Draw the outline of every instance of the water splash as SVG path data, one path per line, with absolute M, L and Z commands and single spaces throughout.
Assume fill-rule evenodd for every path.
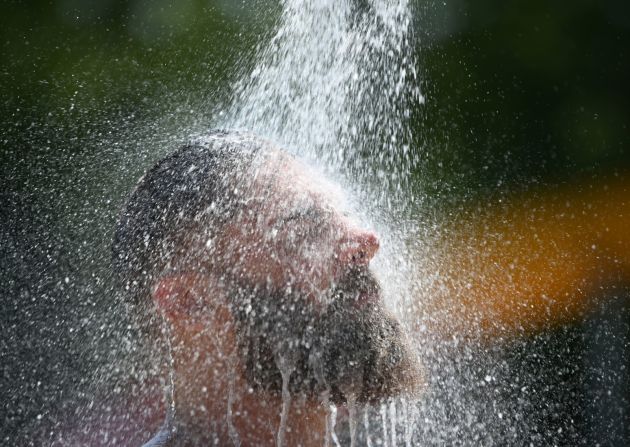
M 272 138 L 301 155 L 318 161 L 335 172 L 341 171 L 362 183 L 379 177 L 379 182 L 395 190 L 403 188 L 414 160 L 409 151 L 410 130 L 405 124 L 411 103 L 423 100 L 418 88 L 416 69 L 409 52 L 411 15 L 408 0 L 387 1 L 383 0 L 360 1 L 350 0 L 283 0 L 283 11 L 277 31 L 269 44 L 259 50 L 258 63 L 249 75 L 244 77 L 236 87 L 234 106 L 227 121 L 228 125 L 247 129 Z
M 337 418 L 337 410 L 336 406 L 328 404 L 327 408 L 327 412 L 326 431 L 327 438 L 329 436 L 331 437 L 326 439 L 328 443 L 328 439 L 332 440 L 334 447 L 340 447 L 340 443 L 337 435 L 335 430 Z
M 236 365 L 234 354 L 231 354 L 228 361 L 230 374 L 228 386 L 228 397 L 227 416 L 228 434 L 233 446 L 238 447 L 241 445 L 239 436 L 234 423 L 234 419 L 233 409 L 235 397 L 235 383 L 237 374 Z
M 351 447 L 355 447 L 357 444 L 357 435 L 358 415 L 358 411 L 356 399 L 356 395 L 352 393 L 347 396 L 347 401 L 349 416 L 349 423 L 350 443 Z
M 327 169 L 348 179 L 355 192 L 371 199 L 364 202 L 371 208 L 365 217 L 379 225 L 383 248 L 390 252 L 375 261 L 384 275 L 394 272 L 393 278 L 406 276 L 395 267 L 406 267 L 410 260 L 382 261 L 394 252 L 404 258 L 408 254 L 401 245 L 401 234 L 414 232 L 414 225 L 388 233 L 389 220 L 379 221 L 378 213 L 398 212 L 408 187 L 409 174 L 417 161 L 409 149 L 411 138 L 406 122 L 412 102 L 422 102 L 413 60 L 408 51 L 410 36 L 410 6 L 407 1 L 355 0 L 284 0 L 278 29 L 270 44 L 260 48 L 255 69 L 240 81 L 235 90 L 234 107 L 212 125 L 245 128 L 270 137 L 304 157 L 319 161 Z M 95 290 L 107 288 L 97 281 L 108 281 L 107 274 L 99 270 L 99 265 L 106 266 L 109 240 L 85 249 L 77 244 L 102 240 L 92 234 L 108 232 L 112 224 L 101 217 L 116 214 L 117 202 L 108 199 L 124 194 L 117 189 L 127 188 L 140 173 L 141 166 L 179 144 L 189 131 L 192 112 L 180 110 L 183 101 L 171 99 L 178 111 L 144 128 L 116 129 L 112 136 L 97 139 L 95 154 L 69 159 L 82 173 L 70 184 L 78 193 L 76 203 L 83 202 L 90 185 L 97 185 L 90 196 L 94 205 L 75 212 L 71 207 L 60 213 L 66 251 L 75 254 L 83 268 L 57 267 L 47 270 L 46 278 L 35 278 L 34 291 L 23 296 L 36 298 L 44 283 L 61 271 L 59 290 L 81 297 L 83 311 L 64 313 L 55 302 L 55 318 L 50 323 L 73 329 L 81 327 L 107 348 L 92 349 L 95 353 L 108 352 L 105 363 L 118 367 L 126 345 L 110 347 L 107 340 L 118 340 L 116 324 L 100 326 L 100 320 L 110 322 L 93 311 Z M 364 426 L 367 446 L 384 432 L 383 444 L 395 438 L 396 425 L 413 421 L 416 432 L 405 433 L 405 442 L 420 444 L 452 444 L 466 437 L 472 442 L 490 444 L 526 428 L 527 418 L 521 415 L 531 409 L 525 393 L 536 374 L 515 376 L 524 383 L 486 382 L 483 378 L 503 375 L 476 369 L 475 355 L 488 356 L 488 352 L 467 350 L 462 355 L 462 361 L 449 363 L 438 350 L 433 356 L 436 380 L 421 403 L 410 402 L 411 411 L 396 418 L 387 417 L 387 408 L 381 413 L 365 411 Z M 501 402 L 501 394 L 510 386 L 522 391 L 519 403 Z M 330 410 L 329 436 L 338 445 L 335 429 L 336 411 L 333 406 Z M 48 169 L 37 175 L 43 187 L 53 180 Z M 412 285 L 416 298 L 428 288 L 421 281 Z M 77 321 L 85 315 L 98 322 L 91 325 Z M 108 304 L 107 313 L 121 319 L 116 308 Z M 53 228 L 54 221 L 39 216 L 38 220 Z M 197 130 L 208 127 L 205 121 L 192 126 Z M 107 289 L 102 301 L 110 303 L 111 295 Z M 90 138 L 81 143 L 88 148 L 95 139 Z M 24 243 L 26 253 L 37 245 Z M 481 407 L 496 410 L 496 418 Z M 102 169 L 104 159 L 114 168 Z M 28 212 L 21 219 L 33 218 Z M 428 250 L 414 245 L 413 250 Z M 28 171 L 39 172 L 30 165 Z
M 292 373 L 295 368 L 294 363 L 289 357 L 279 353 L 276 357 L 276 362 L 282 378 L 282 405 L 279 425 L 277 433 L 276 444 L 277 447 L 284 447 L 286 443 L 285 439 L 286 435 L 288 418 L 291 405 L 291 394 L 289 388 L 290 378 Z

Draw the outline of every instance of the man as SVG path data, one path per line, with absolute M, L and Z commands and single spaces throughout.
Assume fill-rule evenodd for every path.
M 314 175 L 299 161 L 269 143 L 250 135 L 234 133 L 214 133 L 204 141 L 188 145 L 163 159 L 140 180 L 120 215 L 114 242 L 114 264 L 147 337 L 158 342 L 170 360 L 164 373 L 172 378 L 164 408 L 147 401 L 139 420 L 155 422 L 158 411 L 166 422 L 147 445 L 321 445 L 325 443 L 328 402 L 338 405 L 371 402 L 402 393 L 415 393 L 420 388 L 420 369 L 398 322 L 384 309 L 378 284 L 367 266 L 380 246 L 375 233 L 362 229 L 343 209 L 341 190 Z M 133 436 L 121 435 L 121 443 L 129 443 Z
M 104 403 L 97 419 L 78 415 L 83 427 L 52 445 L 141 445 L 151 438 L 149 445 L 266 445 L 284 441 L 287 445 L 325 444 L 327 399 L 340 405 L 418 390 L 418 369 L 395 322 L 383 311 L 378 299 L 378 287 L 367 267 L 379 244 L 374 234 L 359 227 L 344 213 L 341 192 L 271 144 L 249 135 L 216 133 L 205 140 L 180 149 L 151 168 L 130 196 L 117 225 L 113 256 L 130 305 L 145 328 L 145 336 L 173 360 L 161 373 L 166 379 L 173 370 L 174 393 L 163 400 L 163 384 L 142 380 L 112 396 L 118 404 Z M 629 278 L 628 183 L 623 180 L 534 196 L 536 200 L 517 198 L 459 216 L 449 225 L 440 226 L 444 239 L 433 248 L 445 279 L 429 291 L 433 299 L 424 302 L 418 322 L 433 322 L 424 338 L 475 339 L 476 333 L 489 343 L 501 343 L 507 336 L 535 332 L 578 318 L 593 290 L 604 284 L 610 272 Z

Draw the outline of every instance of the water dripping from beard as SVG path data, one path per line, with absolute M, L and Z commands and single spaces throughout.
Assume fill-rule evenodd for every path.
M 230 291 L 230 305 L 236 324 L 238 346 L 247 381 L 254 389 L 282 393 L 284 386 L 289 392 L 315 398 L 324 394 L 336 405 L 347 403 L 348 397 L 344 390 L 353 389 L 357 403 L 375 402 L 383 398 L 420 388 L 419 366 L 405 338 L 398 321 L 385 310 L 380 300 L 380 289 L 372 273 L 365 269 L 351 269 L 328 293 L 330 305 L 324 310 L 319 310 L 299 293 L 271 289 L 257 285 L 239 284 Z M 277 362 L 278 358 L 291 359 L 291 374 L 284 374 Z

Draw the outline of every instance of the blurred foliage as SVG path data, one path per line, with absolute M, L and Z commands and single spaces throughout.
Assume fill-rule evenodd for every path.
M 255 15 L 241 2 L 184 0 L 180 1 L 60 0 L 31 2 L 27 9 L 18 2 L 4 5 L 0 25 L 2 36 L 2 86 L 4 93 L 3 123 L 30 111 L 35 117 L 46 116 L 73 125 L 80 125 L 97 116 L 102 117 L 122 111 L 130 112 L 165 108 L 171 105 L 160 100 L 166 92 L 187 95 L 216 93 L 220 86 L 230 81 L 235 74 L 232 70 L 246 61 L 258 39 L 271 25 L 266 19 L 273 19 L 273 15 L 265 14 Z
M 419 183 L 437 197 L 460 196 L 534 182 L 564 182 L 578 173 L 606 172 L 630 167 L 628 146 L 630 103 L 628 79 L 630 74 L 630 7 L 621 0 L 536 1 L 458 0 L 431 2 L 415 0 L 414 40 L 427 101 L 417 109 L 412 124 L 418 139 L 416 148 L 425 162 L 419 169 Z M 156 116 L 186 106 L 193 97 L 196 104 L 207 104 L 207 110 L 228 99 L 232 82 L 250 67 L 255 49 L 272 31 L 281 6 L 270 0 L 246 1 L 218 0 L 67 0 L 45 1 L 30 1 L 27 7 L 20 2 L 4 2 L 0 23 L 2 58 L 0 83 L 3 93 L 0 120 L 6 142 L 32 152 L 36 145 L 23 144 L 28 133 L 43 132 L 38 139 L 52 139 L 63 144 L 60 129 L 69 129 L 76 138 L 100 125 L 110 129 L 141 116 Z
M 423 138 L 432 168 L 425 171 L 433 180 L 435 190 L 445 191 L 443 181 L 463 193 L 482 190 L 489 191 L 510 183 L 512 187 L 534 183 L 564 182 L 578 175 L 605 174 L 626 170 L 630 164 L 629 140 L 630 88 L 627 81 L 630 74 L 630 4 L 617 0 L 564 2 L 539 0 L 502 1 L 490 0 L 469 1 L 457 0 L 440 4 L 420 5 L 417 25 L 420 60 L 426 76 L 425 91 L 427 102 L 419 115 L 421 124 L 417 132 Z

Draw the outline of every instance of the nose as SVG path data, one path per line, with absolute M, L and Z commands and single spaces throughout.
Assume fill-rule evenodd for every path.
M 356 228 L 348 229 L 348 235 L 341 242 L 340 246 L 339 259 L 343 265 L 367 265 L 375 255 L 379 248 L 379 240 L 376 234 L 372 231 Z

